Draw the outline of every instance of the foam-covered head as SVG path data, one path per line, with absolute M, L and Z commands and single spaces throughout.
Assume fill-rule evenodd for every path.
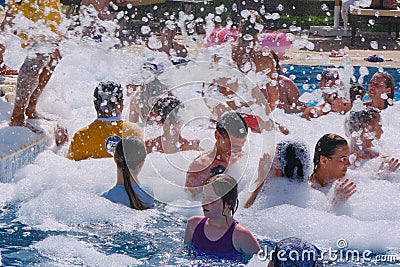
M 308 171 L 310 164 L 310 158 L 308 146 L 306 144 L 299 141 L 291 141 L 283 141 L 277 144 L 276 149 L 276 157 L 278 158 L 283 175 L 288 178 L 302 182 L 308 175 Z
M 239 27 L 240 32 L 242 36 L 242 38 L 245 38 L 245 35 L 255 36 L 261 32 L 263 28 L 263 21 L 261 17 L 256 10 L 243 10 L 241 13 L 242 18 Z
M 350 91 L 350 100 L 352 104 L 355 100 L 361 100 L 361 102 L 366 94 L 366 91 L 364 86 L 355 84 L 351 84 Z
M 272 261 L 274 267 L 322 267 L 323 265 L 322 261 L 319 259 L 321 254 L 321 250 L 314 245 L 306 241 L 299 238 L 294 237 L 290 237 L 282 240 L 277 243 L 272 254 Z
M 154 107 L 154 112 L 155 110 L 156 115 L 160 117 L 160 121 L 163 123 L 168 119 L 169 123 L 175 123 L 179 121 L 179 117 L 177 113 L 178 112 L 180 107 L 183 107 L 183 105 L 179 99 L 175 96 L 167 96 L 162 98 L 158 99 Z
M 352 142 L 356 141 L 356 144 L 360 144 L 364 143 L 368 148 L 372 146 L 371 140 L 379 140 L 383 132 L 380 122 L 380 112 L 378 109 L 371 107 L 365 107 L 360 110 L 351 110 L 346 117 L 344 126 L 347 137 L 352 139 Z
M 107 115 L 111 115 L 116 116 L 122 111 L 123 98 L 123 94 L 121 85 L 111 81 L 102 82 L 95 88 L 94 93 L 94 105 L 96 110 L 99 117 Z

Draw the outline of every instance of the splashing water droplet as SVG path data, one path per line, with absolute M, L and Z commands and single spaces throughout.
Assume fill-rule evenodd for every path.
M 327 10 L 328 12 L 329 8 L 325 3 L 321 5 L 321 7 L 322 11 L 326 12 Z
M 283 11 L 284 10 L 284 6 L 281 4 L 279 4 L 276 8 L 277 11 Z
M 376 41 L 371 41 L 370 44 L 371 48 L 377 50 L 378 48 L 378 42 Z
M 367 22 L 371 25 L 374 25 L 375 24 L 375 20 L 371 19 Z
M 148 26 L 142 26 L 141 29 L 141 33 L 143 34 L 147 34 L 151 32 L 151 28 Z

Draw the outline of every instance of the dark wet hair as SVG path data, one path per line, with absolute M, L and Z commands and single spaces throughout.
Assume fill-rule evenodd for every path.
M 224 173 L 226 169 L 227 168 L 222 165 L 218 165 L 216 166 L 212 168 L 211 167 L 210 173 L 210 177 L 220 174 Z
M 351 110 L 347 116 L 345 122 L 345 130 L 346 134 L 349 138 L 351 137 L 353 132 L 358 132 L 363 129 L 365 128 L 372 123 L 377 119 L 381 120 L 380 119 L 380 110 L 377 109 L 373 107 L 364 107 L 363 109 L 358 111 L 354 110 Z
M 315 173 L 317 169 L 320 162 L 320 158 L 321 156 L 330 157 L 335 154 L 337 149 L 348 145 L 348 142 L 342 137 L 336 134 L 335 134 L 329 133 L 331 134 L 326 134 L 319 139 L 315 147 L 313 162 L 314 164 L 313 174 Z
M 351 84 L 350 91 L 350 102 L 352 103 L 356 100 L 358 99 L 362 101 L 364 97 L 366 94 L 366 90 L 364 86 L 355 84 Z
M 385 78 L 386 84 L 385 83 L 386 88 L 391 88 L 391 92 L 387 94 L 388 98 L 385 101 L 385 108 L 386 108 L 393 105 L 394 94 L 395 86 L 395 80 L 393 76 L 390 73 L 386 72 L 378 72 L 373 75 L 377 74 Z
M 301 182 L 304 181 L 307 174 L 306 172 L 309 167 L 309 159 L 310 161 L 309 151 L 307 145 L 298 141 L 283 141 L 278 143 L 276 149 L 276 156 L 280 163 L 282 171 L 285 177 Z
M 247 34 L 254 36 L 260 33 L 260 29 L 257 28 L 257 25 L 263 25 L 263 21 L 261 17 L 257 11 L 253 10 L 248 10 L 250 11 L 250 15 L 244 19 L 243 16 L 239 25 L 239 30 L 242 36 L 242 37 Z
M 216 195 L 222 199 L 223 203 L 223 207 L 225 210 L 225 205 L 227 204 L 231 205 L 231 209 L 232 215 L 236 212 L 238 205 L 238 192 L 237 188 L 238 186 L 236 180 L 232 177 L 228 175 L 223 173 L 224 174 L 218 174 L 207 179 L 206 184 L 211 184 Z M 226 216 L 225 214 L 222 215 Z
M 123 99 L 123 94 L 121 84 L 118 84 L 112 81 L 105 82 L 100 82 L 98 86 L 94 89 L 94 105 L 98 116 L 102 116 L 102 115 L 115 113 L 116 107 L 122 103 Z
M 240 114 L 241 113 L 233 112 L 229 112 L 224 114 L 223 114 L 216 124 L 216 130 L 225 138 L 230 136 L 231 135 L 235 137 L 242 138 L 246 137 L 248 133 L 248 128 L 247 124 L 243 118 Z
M 134 136 L 130 136 L 120 140 L 117 144 L 115 149 L 114 158 L 118 168 L 122 170 L 124 181 L 124 185 L 126 192 L 128 195 L 131 206 L 132 209 L 142 210 L 147 209 L 139 198 L 136 194 L 132 187 L 131 180 L 131 174 L 130 169 L 134 170 L 145 160 L 146 156 L 146 150 L 145 146 L 141 140 Z
M 163 124 L 166 120 L 168 116 L 171 122 L 177 122 L 179 119 L 177 115 L 178 108 L 183 106 L 180 101 L 176 96 L 167 96 L 157 100 L 157 101 L 154 108 L 156 115 L 160 116 L 160 120 Z

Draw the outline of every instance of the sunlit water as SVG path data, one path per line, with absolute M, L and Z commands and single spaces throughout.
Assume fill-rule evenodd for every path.
M 194 257 L 192 248 L 183 245 L 184 229 L 189 216 L 202 213 L 198 202 L 191 199 L 182 188 L 185 178 L 185 169 L 199 152 L 186 152 L 170 156 L 154 153 L 148 157 L 141 175 L 141 182 L 152 187 L 156 198 L 161 201 L 154 210 L 136 211 L 124 206 L 114 204 L 100 196 L 115 184 L 116 176 L 115 164 L 111 158 L 76 162 L 64 158 L 63 151 L 55 153 L 49 149 L 39 155 L 35 162 L 18 171 L 13 181 L 0 185 L 0 237 L 1 243 L 0 258 L 3 265 L 32 266 L 109 266 L 146 265 L 150 266 L 208 264 L 226 266 L 230 263 Z M 320 193 L 311 191 L 306 185 L 294 184 L 284 180 L 270 180 L 251 209 L 243 210 L 243 204 L 249 195 L 248 184 L 255 174 L 257 163 L 263 149 L 271 149 L 273 142 L 288 138 L 304 140 L 311 150 L 322 135 L 330 132 L 345 136 L 343 127 L 344 115 L 332 114 L 307 122 L 298 115 L 287 115 L 276 109 L 273 117 L 291 131 L 287 137 L 279 133 L 264 140 L 258 135 L 250 133 L 246 151 L 245 160 L 231 170 L 232 175 L 241 177 L 240 206 L 235 216 L 238 221 L 248 227 L 263 247 L 272 247 L 275 242 L 285 237 L 296 236 L 310 241 L 322 249 L 337 249 L 337 239 L 345 239 L 350 249 L 373 251 L 373 254 L 399 254 L 400 226 L 400 202 L 398 198 L 400 183 L 375 180 L 378 163 L 367 163 L 362 170 L 349 170 L 347 177 L 357 183 L 357 193 L 350 199 L 349 204 L 339 215 L 327 212 L 326 197 Z M 94 120 L 96 116 L 92 101 L 93 88 L 101 81 L 112 80 L 125 84 L 142 73 L 142 64 L 146 58 L 141 51 L 130 49 L 109 49 L 106 43 L 83 42 L 68 40 L 60 47 L 63 57 L 39 102 L 39 110 L 56 120 L 60 124 L 68 128 L 70 137 L 79 129 Z M 400 157 L 397 134 L 400 121 L 398 103 L 382 113 L 383 133 L 381 147 L 385 154 Z M 212 131 L 205 118 L 188 125 L 182 133 L 186 137 L 210 138 L 208 144 L 213 144 Z M 9 51 L 6 58 L 12 66 L 20 66 L 26 53 L 18 47 L 17 40 L 10 37 L 8 44 Z M 171 67 L 167 78 L 176 82 L 174 86 L 192 77 L 204 76 L 208 70 L 204 68 L 204 73 L 192 73 L 188 70 Z M 199 97 L 200 83 L 178 86 L 178 96 L 186 101 Z M 145 128 L 145 136 L 154 136 L 161 133 L 156 125 Z M 254 266 L 265 266 L 265 262 L 254 257 L 248 265 Z M 201 105 L 187 104 L 187 112 L 197 113 Z M 306 68 L 295 65 L 297 80 Z M 354 264 L 373 265 L 376 263 L 353 261 Z M 304 76 L 314 79 L 315 74 L 305 72 Z M 1 114 L 4 119 L 9 119 L 9 114 Z M 310 89 L 316 83 L 309 83 Z

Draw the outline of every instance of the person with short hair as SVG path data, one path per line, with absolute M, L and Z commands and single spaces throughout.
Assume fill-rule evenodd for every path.
M 393 76 L 387 72 L 376 72 L 372 77 L 368 86 L 368 96 L 371 100 L 364 103 L 367 107 L 368 106 L 374 107 L 380 110 L 384 110 L 388 107 L 393 105 L 395 85 L 395 81 Z
M 258 176 L 257 180 L 258 184 L 257 188 L 253 191 L 243 207 L 247 208 L 251 207 L 264 185 L 267 179 L 273 177 L 282 177 L 287 178 L 293 181 L 301 182 L 305 181 L 308 176 L 307 170 L 309 169 L 309 163 L 310 157 L 308 148 L 306 144 L 298 141 L 290 140 L 279 142 L 276 146 L 276 151 L 275 156 L 272 160 L 270 155 L 265 154 L 260 159 L 258 167 Z
M 321 191 L 326 195 L 330 194 L 330 204 L 333 209 L 345 203 L 356 191 L 356 184 L 348 179 L 344 179 L 348 168 L 350 165 L 349 159 L 350 153 L 350 148 L 347 141 L 341 136 L 334 134 L 324 134 L 318 141 L 315 147 L 313 163 L 314 163 L 314 168 L 313 172 L 309 178 L 309 183 L 312 188 Z
M 180 151 L 195 150 L 200 150 L 199 144 L 201 140 L 197 139 L 189 140 L 181 136 L 181 131 L 182 123 L 179 114 L 178 115 L 179 109 L 184 106 L 177 97 L 173 96 L 166 96 L 158 100 L 153 108 L 156 117 L 162 125 L 163 129 L 163 134 L 160 136 L 146 140 L 145 144 L 146 144 L 147 153 L 155 152 L 166 153 L 175 153 Z
M 242 149 L 247 139 L 248 129 L 247 124 L 239 113 L 229 112 L 221 116 L 218 120 L 214 134 L 216 141 L 213 150 L 209 152 L 199 156 L 191 163 L 187 172 L 185 186 L 192 195 L 193 197 L 202 191 L 202 187 L 205 183 L 205 182 L 209 177 L 211 169 L 219 165 L 229 169 L 229 165 L 235 163 L 243 154 Z
M 115 203 L 120 203 L 137 210 L 145 210 L 154 206 L 154 199 L 152 196 L 152 191 L 148 188 L 143 188 L 139 183 L 138 176 L 144 164 L 146 156 L 146 151 L 144 143 L 139 138 L 132 136 L 125 137 L 118 142 L 115 149 L 114 158 L 117 168 L 117 184 L 111 189 L 102 195 L 104 197 Z
M 283 239 L 277 243 L 272 253 L 271 258 L 267 267 L 324 267 L 323 262 L 321 258 L 321 250 L 314 245 L 306 241 L 299 238 L 293 237 Z
M 121 116 L 123 108 L 123 94 L 121 85 L 111 81 L 99 83 L 94 92 L 94 104 L 98 118 L 92 123 L 76 132 L 73 137 L 67 154 L 67 157 L 76 161 L 91 158 L 99 158 L 112 157 L 115 146 L 122 138 L 133 135 L 141 139 L 143 138 L 142 130 L 135 124 L 122 120 Z
M 238 198 L 237 183 L 235 179 L 226 174 L 219 174 L 209 178 L 205 184 L 203 192 L 202 207 L 204 216 L 194 216 L 189 219 L 186 226 L 184 244 L 192 244 L 195 249 L 200 253 L 224 259 L 239 260 L 247 260 L 244 256 L 258 253 L 260 247 L 256 239 L 246 227 L 234 220 L 233 216 L 238 206 Z

